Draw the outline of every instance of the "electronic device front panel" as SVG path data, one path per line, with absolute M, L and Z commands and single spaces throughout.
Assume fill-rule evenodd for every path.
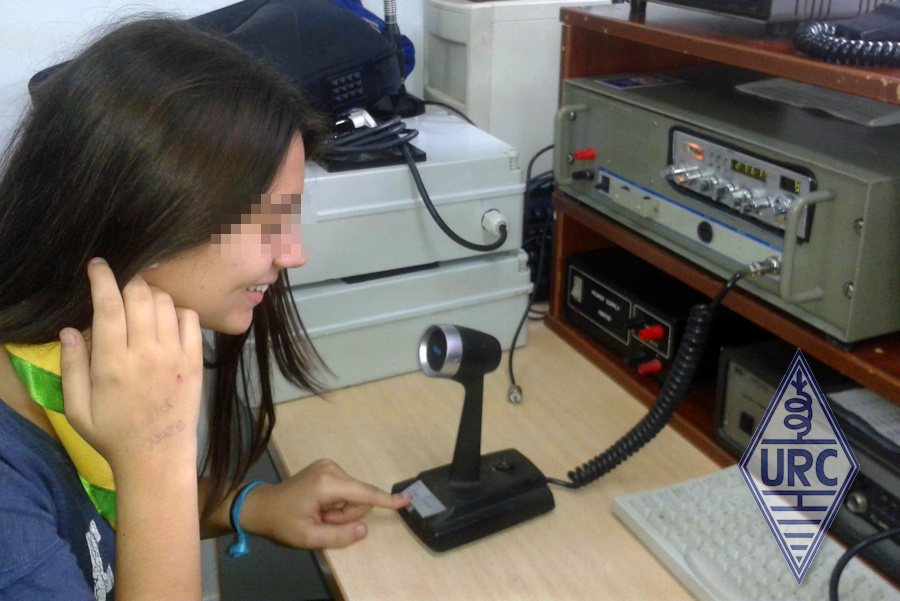
M 725 279 L 745 264 L 775 256 L 782 261 L 781 274 L 741 281 L 740 286 L 846 344 L 900 330 L 900 164 L 900 126 L 871 128 L 744 94 L 734 86 L 761 78 L 760 74 L 722 65 L 706 65 L 663 72 L 565 80 L 561 108 L 556 117 L 554 173 L 561 191 Z

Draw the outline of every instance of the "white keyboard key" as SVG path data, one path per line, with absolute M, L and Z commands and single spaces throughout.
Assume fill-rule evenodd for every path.
M 686 564 L 691 571 L 713 594 L 715 599 L 727 599 L 733 601 L 754 601 L 744 596 L 740 586 L 728 573 L 724 572 L 707 557 L 694 551 L 689 551 L 685 557 Z

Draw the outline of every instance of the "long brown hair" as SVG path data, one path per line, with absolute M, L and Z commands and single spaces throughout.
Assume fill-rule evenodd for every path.
M 67 326 L 84 330 L 90 327 L 93 312 L 85 265 L 94 255 L 108 260 L 121 286 L 150 265 L 210 242 L 215 229 L 239 219 L 250 201 L 269 189 L 294 135 L 301 134 L 307 156 L 314 156 L 324 133 L 323 123 L 297 88 L 232 43 L 179 20 L 155 17 L 121 25 L 97 40 L 33 90 L 33 102 L 4 154 L 0 184 L 0 340 L 6 343 L 41 344 L 57 340 L 59 330 Z M 239 481 L 266 448 L 275 420 L 270 376 L 272 354 L 283 375 L 297 386 L 318 391 L 314 370 L 318 357 L 309 342 L 290 295 L 288 276 L 284 270 L 253 313 L 253 355 L 244 349 L 251 330 L 240 335 L 215 334 L 215 359 L 206 366 L 216 371 L 209 406 L 210 433 L 201 468 L 213 482 L 202 514 L 207 517 L 229 490 L 228 480 Z M 252 420 L 248 386 L 258 376 L 260 407 Z

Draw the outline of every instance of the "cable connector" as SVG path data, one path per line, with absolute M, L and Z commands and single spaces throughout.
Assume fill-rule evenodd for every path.
M 508 222 L 501 212 L 495 209 L 492 209 L 483 214 L 481 225 L 483 229 L 494 236 L 501 236 L 502 232 L 501 228 L 508 229 Z
M 512 404 L 520 404 L 523 399 L 523 393 L 521 388 L 517 385 L 511 385 L 508 390 L 508 401 Z
M 347 117 L 353 124 L 356 129 L 359 129 L 364 127 L 373 128 L 377 126 L 377 123 L 368 111 L 356 108 L 347 113 Z
M 763 275 L 772 274 L 776 275 L 780 273 L 781 265 L 781 259 L 776 256 L 771 256 L 761 261 L 749 263 L 739 272 L 743 277 L 755 277 Z

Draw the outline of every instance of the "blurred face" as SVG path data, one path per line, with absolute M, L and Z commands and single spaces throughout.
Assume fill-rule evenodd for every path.
M 165 291 L 173 298 L 175 306 L 191 309 L 198 313 L 201 327 L 227 334 L 240 334 L 248 329 L 252 321 L 254 307 L 262 301 L 267 286 L 275 282 L 281 269 L 300 266 L 306 263 L 306 258 L 301 256 L 299 215 L 300 195 L 303 191 L 305 155 L 301 139 L 297 135 L 291 144 L 270 190 L 254 203 L 252 214 L 242 216 L 241 223 L 233 226 L 231 231 L 203 246 L 165 261 L 140 273 L 148 283 Z

